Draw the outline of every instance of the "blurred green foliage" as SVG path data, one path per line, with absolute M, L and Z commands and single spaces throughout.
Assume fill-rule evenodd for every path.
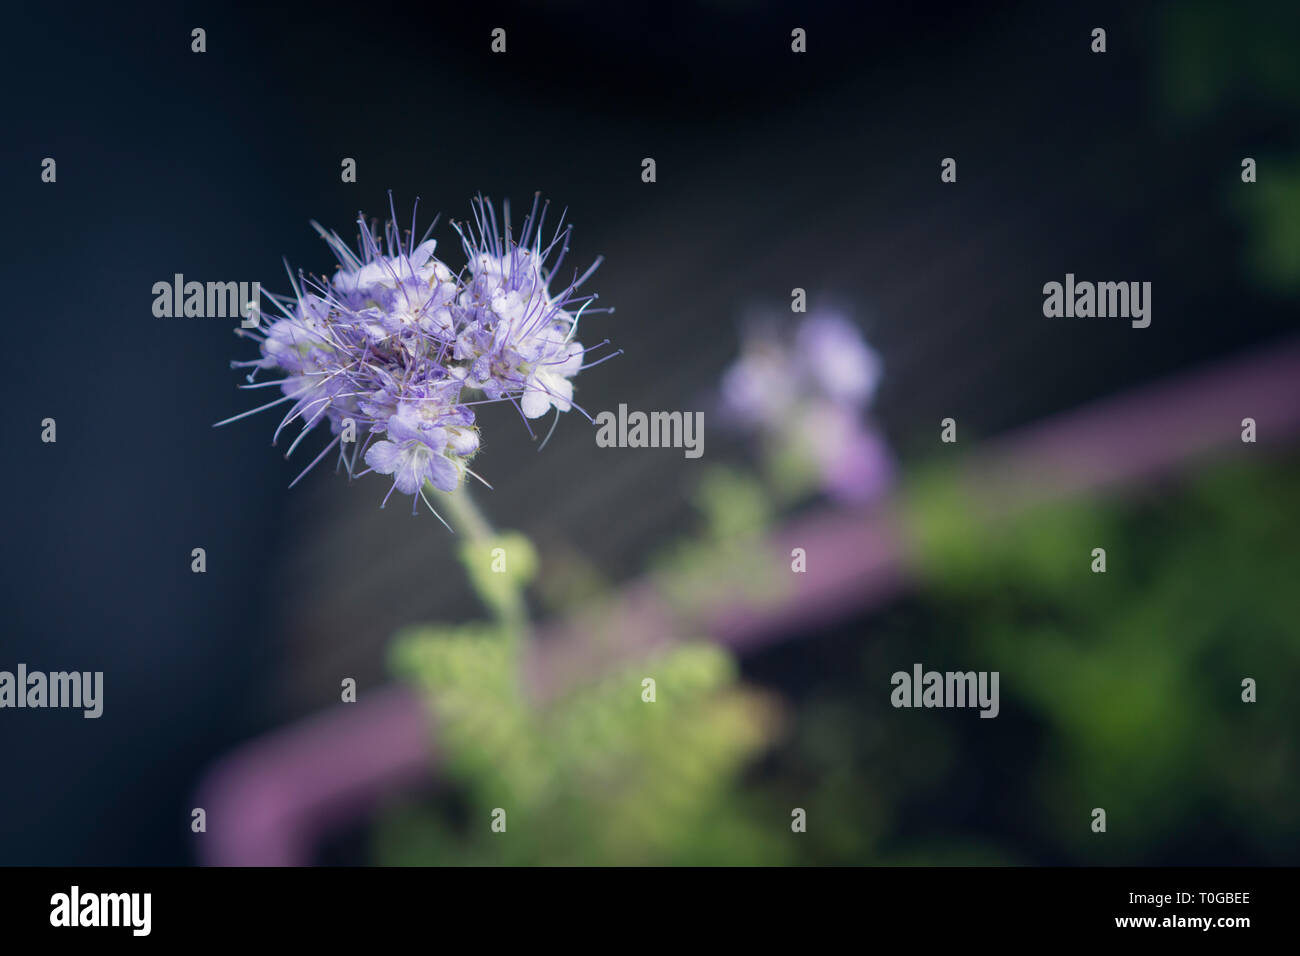
M 711 862 L 720 843 L 754 859 L 765 841 L 762 832 L 730 802 L 732 777 L 765 741 L 774 715 L 762 696 L 736 685 L 734 665 L 724 652 L 708 644 L 687 645 L 629 667 L 545 704 L 533 704 L 519 684 L 515 645 L 491 629 L 426 629 L 405 634 L 396 646 L 396 669 L 417 679 L 432 703 L 446 775 L 462 785 L 466 816 L 459 827 L 428 811 L 409 810 L 394 819 L 380 837 L 381 858 L 392 864 L 651 864 Z M 507 833 L 492 833 L 489 825 L 494 808 L 506 810 Z M 650 676 L 656 681 L 656 701 L 644 702 L 642 680 Z
M 1161 98 L 1183 119 L 1200 119 L 1236 107 L 1243 99 L 1261 101 L 1274 108 L 1300 110 L 1300 66 L 1295 55 L 1296 37 L 1300 35 L 1300 5 L 1272 0 L 1236 0 L 1230 4 L 1217 0 L 1178 0 L 1164 4 L 1158 21 L 1165 54 L 1159 59 Z
M 919 589 L 896 607 L 813 642 L 794 642 L 757 656 L 745 685 L 728 653 L 706 642 L 680 645 L 541 703 L 532 699 L 520 679 L 523 647 L 504 614 L 491 624 L 410 629 L 394 643 L 393 666 L 427 694 L 443 760 L 443 791 L 433 800 L 392 810 L 375 831 L 378 860 L 392 864 L 896 864 L 1291 862 L 1299 851 L 1300 761 L 1294 734 L 1300 723 L 1300 662 L 1295 581 L 1300 579 L 1300 462 L 1289 460 L 1222 462 L 1120 497 L 1060 500 L 994 519 L 949 472 L 911 481 L 905 500 Z M 762 485 L 721 471 L 701 491 L 702 531 L 659 562 L 658 574 L 696 577 L 752 552 L 776 512 Z M 1001 715 L 982 721 L 971 710 L 894 710 L 889 703 L 889 674 L 916 661 L 939 669 L 996 669 L 1001 674 Z M 1107 809 L 1107 834 L 1090 831 L 1092 808 Z M 807 811 L 807 833 L 790 832 L 791 810 Z M 1258 702 L 1241 701 L 1245 677 L 1258 681 Z M 1107 572 L 1091 571 L 1095 547 L 1107 549 Z M 494 809 L 506 810 L 507 833 L 490 829 Z M 533 566 L 524 560 L 510 579 L 522 587 Z M 489 540 L 465 551 L 466 561 L 479 564 Z M 641 699 L 646 677 L 656 680 L 656 702 Z M 513 603 L 483 587 L 490 608 Z M 807 688 L 790 679 L 796 670 L 813 674 Z
M 767 488 L 757 479 L 736 470 L 717 466 L 706 471 L 692 499 L 703 519 L 698 534 L 672 543 L 650 561 L 655 585 L 668 604 L 688 618 L 702 613 L 717 602 L 719 595 L 742 595 L 752 602 L 779 601 L 790 583 L 784 562 L 775 562 L 766 541 L 775 520 L 777 506 Z
M 1066 502 L 1029 509 L 1007 522 L 954 517 L 952 496 L 935 489 L 917 501 L 918 522 L 927 529 L 919 558 L 936 618 L 961 631 L 962 641 L 999 666 L 1003 696 L 1042 727 L 1043 753 L 1032 775 L 1037 816 L 1026 822 L 1030 841 L 1077 862 L 1152 862 L 1182 834 L 1204 832 L 1198 823 L 1208 815 L 1219 829 L 1216 836 L 1268 860 L 1294 859 L 1296 807 L 1300 806 L 1300 759 L 1294 738 L 1300 719 L 1300 627 L 1295 596 L 1300 573 L 1300 490 L 1295 463 L 1255 464 L 1239 461 L 1200 471 L 1171 486 L 1132 499 Z M 1108 810 L 1110 839 L 1100 839 L 1083 824 L 1092 806 Z M 1248 677 L 1258 681 L 1259 702 L 1243 703 L 1241 681 Z M 1092 573 L 1092 548 L 1106 548 L 1107 572 Z
M 403 808 L 385 817 L 377 833 L 378 858 L 389 864 L 664 864 L 772 862 L 782 859 L 781 828 L 759 826 L 734 784 L 747 762 L 767 744 L 778 722 L 772 698 L 738 684 L 736 664 L 725 650 L 705 642 L 686 643 L 631 664 L 552 700 L 536 702 L 521 679 L 525 650 L 520 592 L 536 572 L 536 554 L 525 538 L 507 533 L 469 542 L 461 550 L 471 583 L 495 618 L 496 624 L 423 627 L 399 635 L 393 646 L 393 669 L 422 688 L 435 719 L 444 775 L 455 786 L 455 806 Z M 761 543 L 772 516 L 763 489 L 739 476 L 717 471 L 704 480 L 697 499 L 704 520 L 701 534 L 662 562 L 658 584 L 673 605 L 686 614 L 718 586 L 716 574 L 753 583 Z M 593 578 L 571 559 L 569 581 L 559 587 L 590 589 Z M 505 833 L 490 827 L 496 809 L 505 810 Z M 509 574 L 491 570 L 503 554 Z
M 1236 194 L 1235 204 L 1241 214 L 1253 227 L 1251 250 L 1248 264 L 1253 276 L 1266 288 L 1293 294 L 1300 291 L 1300 159 L 1279 157 L 1259 160 L 1262 167 L 1259 180 L 1246 192 Z
M 1205 0 L 1181 0 L 1164 5 L 1159 18 L 1160 47 L 1158 83 L 1162 102 L 1182 125 L 1218 124 L 1214 134 L 1220 150 L 1237 149 L 1223 190 L 1248 230 L 1246 265 L 1251 275 L 1263 288 L 1288 295 L 1300 292 L 1300 100 L 1300 58 L 1295 55 L 1300 30 L 1300 3 Z M 1247 155 L 1257 160 L 1257 182 L 1242 185 L 1236 162 Z M 1230 133 L 1220 129 L 1231 123 Z

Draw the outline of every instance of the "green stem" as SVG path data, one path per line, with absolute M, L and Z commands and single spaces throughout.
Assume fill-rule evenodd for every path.
M 463 483 L 456 491 L 440 494 L 449 516 L 448 522 L 456 533 L 464 535 L 472 543 L 488 543 L 496 536 L 490 524 L 474 502 L 467 488 Z
M 453 530 L 464 537 L 461 543 L 462 554 L 467 562 L 491 561 L 491 550 L 500 539 L 488 520 L 476 505 L 466 485 L 462 485 L 451 493 L 438 493 L 438 499 Z M 494 617 L 511 639 L 526 637 L 529 632 L 527 607 L 522 586 L 509 574 L 503 575 L 506 585 L 504 599 L 491 599 L 479 589 L 479 578 L 471 573 L 470 580 L 483 602 L 493 613 Z

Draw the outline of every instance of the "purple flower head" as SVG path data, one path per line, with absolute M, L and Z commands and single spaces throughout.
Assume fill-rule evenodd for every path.
M 232 365 L 250 368 L 247 388 L 279 387 L 282 397 L 245 414 L 290 403 L 274 437 L 296 421 L 302 429 L 289 448 L 290 455 L 308 432 L 325 422 L 334 438 L 293 483 L 334 449 L 351 476 L 372 471 L 392 477 L 392 491 L 420 497 L 426 484 L 450 493 L 464 480 L 481 441 L 472 406 L 487 400 L 514 403 L 525 421 L 573 408 L 573 376 L 582 368 L 588 350 L 574 339 L 579 318 L 589 307 L 596 297 L 576 293 L 600 262 L 566 282 L 557 281 L 572 227 L 561 225 L 544 247 L 541 236 L 547 206 L 535 202 L 516 239 L 511 230 L 507 203 L 501 235 L 494 208 L 481 197 L 473 203 L 473 226 L 457 227 L 469 263 L 457 274 L 435 256 L 436 241 L 401 230 L 393 216 L 381 231 L 359 217 L 360 241 L 355 251 L 336 234 L 312 223 L 338 259 L 338 269 L 330 280 L 299 273 L 291 296 L 267 295 L 281 315 L 271 318 L 259 315 L 256 329 L 239 331 L 260 342 L 261 358 Z M 284 373 L 276 381 L 254 382 L 261 369 Z M 357 473 L 359 459 L 369 467 Z
M 741 356 L 723 373 L 719 399 L 723 417 L 741 430 L 761 436 L 770 449 L 811 462 L 822 490 L 838 500 L 863 503 L 880 495 L 888 485 L 894 469 L 887 448 L 876 430 L 867 422 L 866 413 L 882 375 L 879 357 L 865 342 L 854 324 L 838 314 L 824 309 L 809 314 L 793 329 L 783 327 L 778 320 L 752 327 L 742 343 Z
M 547 208 L 536 200 L 517 237 L 512 234 L 508 206 L 503 237 L 492 207 L 480 198 L 474 203 L 473 222 L 457 228 L 467 260 L 467 278 L 453 308 L 458 330 L 454 356 L 466 363 L 465 382 L 493 399 L 517 394 L 521 412 L 528 420 L 543 416 L 553 407 L 560 413 L 572 407 L 573 392 L 572 377 L 582 368 L 587 351 L 574 337 L 583 312 L 608 311 L 589 308 L 597 297 L 576 292 L 599 266 L 600 258 L 580 275 L 576 272 L 566 281 L 560 275 L 571 229 L 561 221 L 544 247 L 543 230 Z
M 448 428 L 443 424 L 441 413 L 435 410 L 431 416 L 412 403 L 403 402 L 396 413 L 387 420 L 385 427 L 386 438 L 370 445 L 365 456 L 366 463 L 376 472 L 393 476 L 395 489 L 405 494 L 415 495 L 427 480 L 441 491 L 453 491 L 459 484 L 462 474 L 445 453 L 449 442 Z

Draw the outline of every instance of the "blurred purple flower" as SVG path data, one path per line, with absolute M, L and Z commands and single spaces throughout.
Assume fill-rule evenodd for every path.
M 795 342 L 797 360 L 803 368 L 805 378 L 833 402 L 864 409 L 873 397 L 881 375 L 881 365 L 878 355 L 867 346 L 856 326 L 837 314 L 825 312 L 813 312 L 796 329 Z
M 751 328 L 742 343 L 741 355 L 724 373 L 721 382 L 720 408 L 724 419 L 741 430 L 759 435 L 770 449 L 803 456 L 813 464 L 821 489 L 836 500 L 859 503 L 878 498 L 890 485 L 894 471 L 892 457 L 878 431 L 869 423 L 866 412 L 881 379 L 880 357 L 866 344 L 856 326 L 836 312 L 822 309 L 809 314 L 791 331 L 771 322 Z

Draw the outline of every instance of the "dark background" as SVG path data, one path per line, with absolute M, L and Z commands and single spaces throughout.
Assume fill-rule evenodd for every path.
M 384 482 L 348 483 L 324 467 L 290 492 L 285 487 L 314 454 L 310 440 L 291 463 L 269 445 L 274 413 L 213 430 L 212 423 L 254 405 L 227 363 L 254 355 L 222 319 L 153 318 L 151 285 L 178 272 L 196 280 L 253 281 L 287 292 L 281 259 L 315 272 L 333 261 L 307 225 L 313 217 L 350 239 L 357 210 L 383 216 L 391 187 L 400 218 L 441 211 L 440 252 L 457 261 L 447 217 L 464 217 L 476 192 L 524 206 L 539 189 L 576 223 L 571 263 L 607 256 L 592 286 L 617 312 L 591 320 L 584 339 L 610 338 L 626 355 L 583 374 L 577 393 L 602 407 L 697 408 L 731 355 L 747 308 L 784 308 L 794 285 L 850 303 L 887 368 L 877 415 L 904 462 L 923 456 L 945 415 L 975 439 L 1255 343 L 1274 341 L 1295 324 L 1287 303 L 1243 279 L 1241 227 L 1223 196 L 1239 182 L 1240 159 L 1283 144 L 1291 131 L 1249 91 L 1202 123 L 1177 123 L 1161 108 L 1163 5 L 963 4 L 796 5 L 738 2 L 244 6 L 28 6 L 7 14 L 4 40 L 7 329 L 3 378 L 10 429 L 4 457 L 5 535 L 0 668 L 105 671 L 105 713 L 93 722 L 74 711 L 0 711 L 0 864 L 156 864 L 188 861 L 190 795 L 203 768 L 244 739 L 336 700 L 340 674 L 371 687 L 384 679 L 383 642 L 398 624 L 472 609 L 433 520 L 379 507 Z M 540 456 L 506 407 L 482 415 L 487 442 L 475 467 L 496 486 L 487 503 L 500 525 L 582 549 L 618 580 L 688 515 L 679 489 L 691 463 L 670 450 L 611 463 L 572 414 Z M 1119 320 L 1046 321 L 1040 287 L 1070 271 L 1080 278 L 1153 281 L 1153 325 L 1139 332 Z M 1109 53 L 1089 54 L 1092 27 L 1108 29 Z M 939 161 L 958 158 L 958 184 L 940 184 Z M 790 53 L 792 27 L 808 29 L 808 54 Z M 488 52 L 494 26 L 507 28 L 508 54 Z M 190 550 L 207 548 L 208 573 L 190 573 Z M 58 444 L 40 443 L 42 418 L 58 420 Z M 341 158 L 357 159 L 358 183 L 340 183 Z M 207 53 L 190 53 L 190 29 L 207 29 Z M 44 156 L 58 160 L 57 184 L 39 181 Z M 644 156 L 657 159 L 658 183 L 640 182 Z

